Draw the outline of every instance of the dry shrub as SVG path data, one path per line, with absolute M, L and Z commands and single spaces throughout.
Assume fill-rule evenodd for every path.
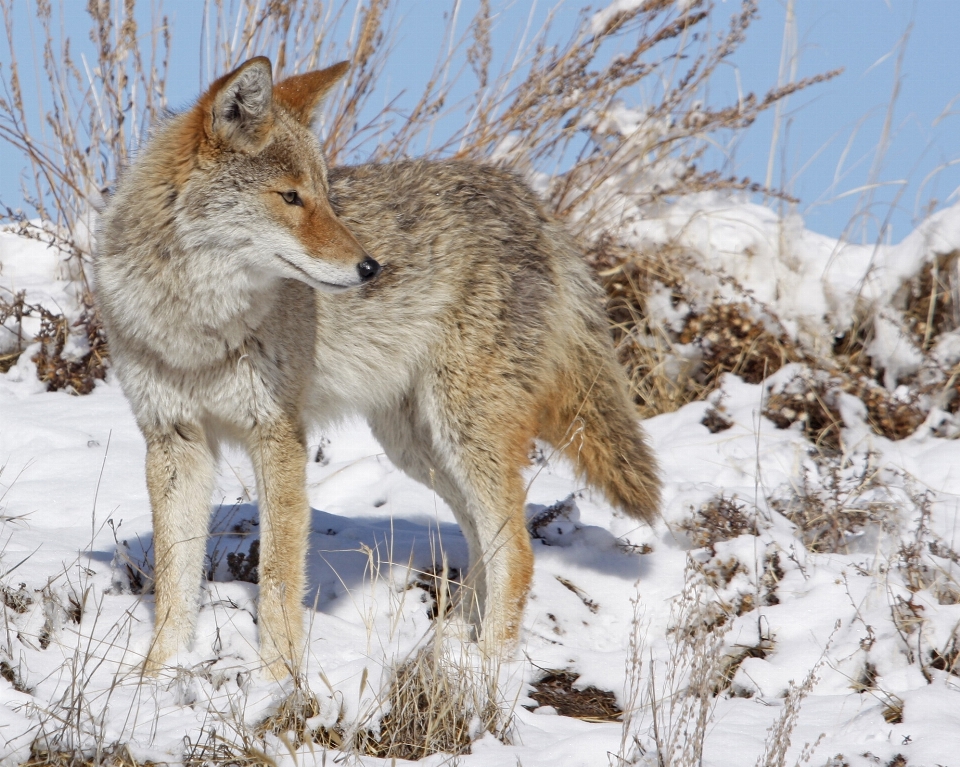
M 833 360 L 819 363 L 841 379 L 841 389 L 859 398 L 867 408 L 867 422 L 874 432 L 892 440 L 903 439 L 913 434 L 923 424 L 934 404 L 952 415 L 960 411 L 960 362 L 946 369 L 932 352 L 939 339 L 960 327 L 960 305 L 957 300 L 960 289 L 960 252 L 952 251 L 946 254 L 933 254 L 926 260 L 917 274 L 904 282 L 894 299 L 904 331 L 911 337 L 923 359 L 918 373 L 896 383 L 906 384 L 893 391 L 882 385 L 885 373 L 867 353 L 873 339 L 872 310 L 868 307 L 858 307 L 857 317 L 849 330 L 836 340 L 833 350 Z
M 943 386 L 941 400 L 944 408 L 947 412 L 955 414 L 960 412 L 960 361 L 947 372 L 947 383 Z
M 717 591 L 728 588 L 737 575 L 747 574 L 747 569 L 737 558 L 733 557 L 722 559 L 715 557 L 702 566 L 702 570 L 705 581 L 709 586 Z M 722 626 L 731 616 L 740 616 L 756 608 L 756 597 L 752 590 L 733 593 L 730 599 L 719 599 L 711 609 L 715 615 L 714 620 Z
M 868 415 L 867 422 L 874 432 L 892 440 L 900 440 L 912 435 L 925 420 L 930 405 L 922 405 L 923 387 L 912 388 L 901 398 L 898 393 L 893 393 L 865 376 L 845 383 L 844 390 L 862 400 L 866 406 Z
M 21 673 L 19 663 L 16 668 L 7 660 L 0 660 L 0 677 L 7 681 L 17 691 L 23 693 L 32 695 L 33 691 L 25 682 Z
M 960 552 L 936 536 L 928 532 L 927 540 L 920 542 L 926 545 L 926 550 L 931 556 L 930 577 L 923 580 L 929 581 L 929 586 L 939 605 L 955 605 L 960 604 L 960 583 L 951 565 L 960 565 Z M 945 560 L 940 563 L 936 560 Z
M 92 305 L 82 311 L 79 318 L 72 324 L 64 314 L 52 311 L 41 304 L 26 303 L 25 293 L 21 291 L 8 300 L 0 297 L 0 326 L 12 319 L 17 331 L 16 347 L 0 358 L 0 370 L 5 371 L 14 365 L 22 353 L 28 340 L 22 336 L 22 322 L 25 317 L 40 318 L 40 330 L 29 342 L 39 342 L 40 348 L 32 358 L 36 365 L 38 378 L 47 385 L 47 391 L 65 390 L 77 394 L 86 394 L 92 391 L 96 381 L 104 379 L 106 372 L 105 363 L 107 356 L 106 338 L 98 316 Z M 79 353 L 67 351 L 68 343 L 79 340 L 86 351 Z M 72 328 L 78 328 L 82 336 L 71 338 Z
M 765 659 L 773 649 L 773 643 L 769 640 L 760 640 L 757 645 L 749 646 L 737 646 L 734 651 L 723 658 L 720 669 L 720 674 L 713 694 L 718 695 L 731 688 L 733 680 L 738 670 L 745 660 L 749 658 Z M 751 698 L 755 691 L 748 689 L 735 689 L 730 694 L 734 697 Z
M 87 394 L 104 374 L 103 361 L 107 352 L 87 273 L 91 256 L 91 231 L 95 209 L 156 118 L 166 109 L 165 90 L 169 37 L 166 18 L 157 18 L 146 33 L 138 29 L 134 1 L 128 0 L 115 9 L 106 0 L 92 0 L 86 5 L 91 22 L 91 51 L 79 60 L 69 37 L 62 37 L 62 19 L 55 17 L 50 0 L 37 0 L 34 13 L 40 28 L 41 62 L 33 73 L 40 102 L 37 116 L 27 113 L 16 50 L 19 35 L 13 23 L 13 0 L 0 0 L 10 64 L 4 69 L 0 99 L 0 137 L 28 158 L 30 171 L 21 186 L 24 204 L 44 223 L 41 227 L 28 221 L 24 214 L 6 207 L 6 218 L 14 222 L 20 235 L 42 240 L 63 252 L 80 315 L 73 323 L 50 310 L 38 339 L 44 346 L 36 361 L 38 374 L 51 390 L 62 389 Z M 67 337 L 77 335 L 81 351 L 67 350 Z M 12 365 L 15 358 L 8 357 L 4 364 Z
M 466 663 L 451 663 L 453 656 L 441 643 L 434 642 L 420 649 L 413 658 L 397 667 L 386 697 L 387 713 L 382 716 L 376 729 L 338 724 L 332 728 L 322 727 L 310 733 L 314 743 L 346 752 L 383 758 L 416 760 L 435 753 L 460 754 L 469 753 L 472 741 L 486 731 L 501 735 L 505 727 L 503 712 L 495 701 L 495 692 L 492 682 L 496 677 Z
M 835 368 L 827 361 L 823 361 L 824 366 L 832 370 L 806 370 L 782 385 L 769 391 L 765 399 L 763 414 L 781 428 L 786 428 L 797 422 L 801 423 L 803 432 L 818 450 L 829 453 L 842 449 L 842 429 L 845 425 L 840 413 L 838 399 L 841 392 L 854 395 L 865 404 L 867 412 L 867 423 L 875 433 L 894 441 L 910 436 L 926 419 L 929 405 L 925 399 L 925 386 L 891 392 L 866 376 L 856 376 Z
M 712 389 L 722 374 L 728 372 L 737 375 L 747 382 L 757 384 L 788 362 L 798 360 L 801 356 L 785 333 L 772 331 L 767 327 L 772 321 L 770 317 L 755 316 L 746 303 L 714 303 L 701 313 L 691 315 L 679 339 L 681 343 L 693 343 L 700 347 L 703 353 L 702 374 L 706 386 Z
M 787 501 L 774 500 L 770 505 L 796 525 L 806 548 L 814 552 L 847 552 L 850 538 L 860 532 L 869 520 L 868 512 L 858 509 L 835 508 L 829 505 L 817 494 L 812 494 L 805 478 L 803 479 L 804 488 L 801 493 Z
M 729 540 L 745 534 L 758 535 L 755 519 L 744 514 L 745 506 L 734 498 L 728 498 L 722 495 L 703 505 L 688 518 L 681 522 L 680 527 L 689 535 L 694 546 L 698 548 L 707 547 L 712 548 L 717 542 Z
M 890 497 L 872 465 L 872 457 L 868 454 L 860 465 L 852 466 L 846 463 L 842 457 L 834 454 L 819 454 L 815 467 L 806 467 L 801 476 L 800 486 L 793 489 L 786 498 L 774 498 L 770 500 L 770 507 L 782 514 L 798 528 L 798 535 L 807 549 L 813 552 L 848 552 L 850 542 L 857 537 L 869 526 L 887 526 L 893 523 L 898 507 L 898 502 Z
M 912 496 L 912 506 L 919 512 L 912 536 L 901 540 L 894 563 L 895 570 L 901 577 L 904 585 L 911 594 L 928 589 L 940 605 L 960 605 L 960 583 L 957 578 L 955 565 L 960 564 L 960 554 L 930 529 L 933 503 L 929 492 Z
M 35 339 L 41 344 L 40 350 L 32 359 L 36 363 L 38 378 L 46 384 L 48 391 L 65 390 L 75 394 L 86 394 L 93 390 L 96 381 L 104 379 L 106 374 L 107 343 L 104 330 L 96 310 L 92 306 L 83 310 L 77 321 L 70 326 L 64 316 L 43 310 L 41 330 Z M 80 328 L 88 350 L 78 356 L 64 353 L 70 332 L 70 327 Z
M 747 290 L 727 275 L 708 273 L 695 253 L 675 244 L 640 249 L 628 247 L 609 235 L 601 236 L 587 252 L 587 259 L 599 276 L 607 294 L 607 310 L 620 360 L 628 371 L 640 413 L 645 417 L 673 411 L 716 390 L 723 373 L 734 373 L 750 383 L 758 383 L 788 362 L 803 360 L 806 356 L 780 328 L 780 323 L 773 311 L 752 298 Z M 735 298 L 695 295 L 687 277 L 695 270 L 716 286 L 724 285 Z M 668 302 L 675 317 L 669 321 L 649 310 L 649 302 L 655 294 L 659 302 Z M 715 408 L 707 427 L 719 432 L 731 425 Z
M 760 582 L 761 590 L 761 603 L 767 606 L 775 605 L 781 603 L 777 591 L 780 583 L 785 575 L 780 558 L 780 553 L 777 547 L 773 544 L 765 554 L 763 561 L 763 571 Z
M 940 650 L 935 649 L 931 650 L 928 666 L 931 668 L 949 673 L 956 676 L 960 677 L 960 646 L 958 646 L 958 638 L 955 632 L 948 646 Z
M 551 706 L 561 715 L 594 722 L 619 721 L 623 712 L 616 702 L 616 697 L 613 692 L 600 689 L 594 686 L 579 688 L 573 687 L 580 675 L 565 670 L 549 671 L 539 680 L 533 684 L 533 691 L 529 696 L 541 706 Z
M 907 324 L 921 348 L 925 350 L 929 349 L 938 336 L 960 326 L 960 251 L 952 251 L 946 254 L 938 254 L 926 262 L 919 273 L 904 284 L 897 297 L 905 306 L 903 314 Z
M 639 250 L 625 246 L 614 238 L 605 234 L 598 238 L 586 253 L 587 260 L 598 275 L 606 293 L 606 307 L 618 356 L 627 371 L 640 415 L 647 417 L 674 411 L 686 404 L 704 396 L 704 389 L 695 378 L 696 361 L 685 359 L 678 351 L 677 331 L 651 315 L 647 307 L 648 297 L 656 290 L 669 291 L 671 304 L 678 307 L 686 302 L 683 284 L 685 269 L 694 268 L 695 261 L 690 254 L 677 247 L 653 247 Z
M 133 757 L 126 745 L 116 745 L 92 755 L 84 756 L 71 752 L 32 750 L 29 759 L 19 767 L 151 767 L 157 763 L 146 761 L 139 761 Z
M 933 404 L 952 414 L 960 412 L 960 362 L 947 370 L 929 353 L 939 338 L 960 326 L 960 311 L 956 302 L 960 256 L 955 252 L 928 260 L 918 276 L 904 284 L 897 300 L 905 304 L 904 321 L 925 353 L 922 369 L 894 392 L 880 384 L 885 374 L 866 353 L 873 339 L 871 310 L 862 306 L 852 327 L 835 341 L 832 356 L 813 355 L 785 334 L 773 308 L 757 302 L 744 287 L 724 273 L 708 274 L 695 255 L 676 244 L 637 251 L 607 235 L 598 239 L 588 253 L 588 260 L 599 275 L 607 293 L 607 309 L 620 358 L 629 372 L 640 413 L 646 417 L 675 410 L 714 391 L 722 375 L 729 372 L 749 383 L 759 383 L 789 362 L 803 362 L 809 370 L 766 396 L 764 414 L 782 429 L 800 421 L 803 432 L 817 448 L 826 452 L 841 450 L 843 423 L 837 401 L 841 391 L 853 395 L 866 405 L 868 426 L 877 434 L 892 440 L 905 439 L 924 423 Z M 693 270 L 726 289 L 724 297 L 694 294 L 686 276 Z M 709 410 L 703 422 L 714 434 L 732 425 L 716 405 Z M 653 295 L 662 305 L 667 300 L 676 316 L 670 321 L 648 310 Z
M 858 678 L 854 680 L 851 684 L 852 689 L 861 694 L 873 690 L 877 689 L 878 672 L 876 666 L 867 660 L 864 665 L 863 669 Z
M 724 660 L 724 639 L 732 624 L 730 620 L 718 620 L 714 606 L 706 601 L 706 596 L 711 590 L 696 567 L 690 562 L 685 573 L 684 589 L 671 606 L 669 659 L 662 670 L 662 677 L 657 680 L 658 668 L 651 664 L 645 704 L 649 705 L 652 720 L 650 733 L 660 767 L 680 767 L 701 763 L 705 738 L 711 721 L 716 691 L 722 687 Z
M 867 307 L 858 306 L 850 327 L 846 331 L 835 338 L 832 350 L 832 357 L 837 367 L 847 375 L 855 379 L 864 376 L 871 380 L 877 381 L 881 379 L 881 372 L 874 367 L 871 359 L 866 353 L 866 349 L 873 337 L 871 313 Z
M 259 583 L 259 566 L 260 540 L 256 539 L 250 543 L 248 551 L 227 552 L 226 558 L 228 571 L 235 580 L 253 583 Z
M 19 614 L 25 614 L 34 601 L 25 583 L 20 583 L 19 588 L 15 590 L 8 586 L 0 585 L 0 601 L 8 608 Z
M 843 421 L 838 409 L 837 396 L 840 386 L 839 379 L 832 378 L 820 371 L 812 371 L 806 374 L 799 374 L 775 389 L 771 388 L 765 399 L 763 414 L 782 430 L 797 422 L 801 424 L 803 432 L 818 450 L 825 452 L 837 452 L 841 447 L 841 433 Z
M 408 584 L 407 589 L 420 588 L 426 596 L 428 606 L 426 611 L 429 618 L 434 621 L 438 618 L 440 609 L 444 609 L 444 617 L 449 616 L 460 598 L 459 588 L 462 575 L 459 569 L 449 567 L 443 562 L 437 562 L 422 571 L 417 572 L 416 578 Z
M 733 426 L 733 422 L 728 418 L 723 409 L 720 402 L 707 409 L 701 422 L 710 432 L 715 434 L 727 430 Z
M 760 97 L 748 92 L 726 107 L 708 107 L 702 101 L 710 79 L 742 43 L 757 12 L 756 0 L 743 0 L 720 36 L 709 33 L 714 7 L 706 0 L 678 4 L 668 0 L 652 0 L 612 13 L 583 11 L 567 39 L 557 43 L 552 13 L 510 70 L 494 74 L 492 30 L 495 14 L 489 2 L 481 2 L 465 36 L 457 38 L 454 13 L 448 14 L 438 57 L 427 83 L 411 105 L 399 101 L 371 110 L 389 66 L 394 34 L 384 25 L 400 9 L 397 0 L 343 0 L 331 4 L 211 0 L 204 12 L 209 33 L 201 45 L 207 82 L 253 55 L 270 56 L 280 78 L 345 58 L 352 64 L 344 84 L 330 100 L 324 145 L 332 164 L 356 157 L 385 161 L 421 153 L 426 134 L 434 132 L 440 118 L 459 113 L 459 122 L 446 127 L 426 156 L 493 160 L 525 172 L 538 169 L 556 178 L 547 199 L 561 218 L 576 212 L 576 230 L 602 232 L 609 201 L 629 191 L 645 203 L 673 195 L 719 189 L 769 191 L 747 179 L 726 178 L 697 166 L 711 134 L 745 128 L 761 113 L 792 93 L 840 74 L 838 70 L 775 87 Z M 0 136 L 29 153 L 39 184 L 27 202 L 65 215 L 60 223 L 70 225 L 88 213 L 90 193 L 108 185 L 164 105 L 170 29 L 165 18 L 158 18 L 146 33 L 136 27 L 136 0 L 126 0 L 115 24 L 108 2 L 91 3 L 89 9 L 98 61 L 88 77 L 76 69 L 68 39 L 59 40 L 48 2 L 39 3 L 45 51 L 44 69 L 55 114 L 69 118 L 49 153 L 39 150 L 29 133 L 31 122 L 24 109 L 16 62 L 11 0 L 2 0 L 11 60 L 6 99 L 0 105 Z M 619 121 L 625 95 L 641 92 L 641 83 L 650 90 L 649 101 L 631 109 L 627 126 Z M 453 100 L 454 86 L 469 70 L 475 90 L 463 103 Z M 51 174 L 58 164 L 66 166 L 62 180 Z M 70 103 L 73 92 L 85 94 L 79 105 Z M 85 146 L 94 149 L 86 160 L 78 154 Z M 90 116 L 104 123 L 86 128 Z M 63 192 L 74 195 L 69 208 Z

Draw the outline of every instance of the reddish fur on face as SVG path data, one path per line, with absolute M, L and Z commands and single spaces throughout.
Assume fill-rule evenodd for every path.
M 283 109 L 305 127 L 309 127 L 316 110 L 326 94 L 342 77 L 349 66 L 345 61 L 325 69 L 288 78 L 273 86 L 271 114 L 257 125 L 253 141 L 243 140 L 239 147 L 231 145 L 229 137 L 225 138 L 215 124 L 214 116 L 217 99 L 250 65 L 269 66 L 269 60 L 260 57 L 250 60 L 236 70 L 217 79 L 183 118 L 168 144 L 175 168 L 173 175 L 178 192 L 185 186 L 197 165 L 216 165 L 226 152 L 236 150 L 257 151 L 272 140 L 283 140 L 284 134 L 273 115 L 273 109 Z M 316 258 L 352 266 L 369 257 L 353 235 L 337 218 L 330 206 L 325 194 L 310 194 L 317 181 L 305 185 L 304 179 L 288 179 L 276 191 L 297 190 L 304 203 L 302 207 L 285 203 L 278 193 L 268 192 L 266 202 L 277 218 L 285 223 L 302 245 L 305 252 Z
M 352 233 L 337 218 L 325 197 L 316 197 L 304 191 L 302 195 L 303 207 L 286 203 L 279 193 L 271 192 L 266 193 L 266 202 L 275 216 L 289 227 L 291 232 L 299 241 L 306 252 L 316 258 L 348 265 L 354 265 L 369 257 Z M 285 186 L 291 190 L 305 189 L 303 185 L 291 180 Z M 278 191 L 282 189 L 285 182 L 279 182 Z

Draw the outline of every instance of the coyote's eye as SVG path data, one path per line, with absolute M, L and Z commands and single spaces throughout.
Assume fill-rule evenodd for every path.
M 290 190 L 285 192 L 281 192 L 280 195 L 287 204 L 303 207 L 304 203 L 296 190 Z

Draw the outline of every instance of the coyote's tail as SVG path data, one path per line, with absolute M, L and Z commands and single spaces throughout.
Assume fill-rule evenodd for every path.
M 658 514 L 660 502 L 660 481 L 657 462 L 646 441 L 617 363 L 610 354 L 594 350 L 592 354 L 584 354 L 580 364 L 561 375 L 558 386 L 541 419 L 541 435 L 564 453 L 592 485 L 603 491 L 610 502 L 632 516 L 651 523 Z

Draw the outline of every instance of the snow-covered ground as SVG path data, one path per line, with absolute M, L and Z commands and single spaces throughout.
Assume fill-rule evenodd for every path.
M 727 374 L 718 393 L 645 423 L 666 480 L 662 520 L 650 529 L 624 517 L 575 481 L 572 468 L 548 455 L 530 466 L 530 517 L 573 495 L 551 524 L 537 528 L 535 577 L 523 627 L 523 662 L 510 672 L 523 683 L 505 740 L 486 735 L 455 761 L 465 767 L 583 765 L 656 764 L 654 718 L 661 741 L 670 739 L 669 701 L 682 701 L 683 664 L 676 661 L 685 633 L 707 614 L 729 616 L 716 633 L 732 679 L 709 703 L 702 764 L 712 767 L 795 764 L 807 743 L 812 766 L 904 765 L 930 767 L 960 766 L 960 528 L 960 441 L 935 437 L 936 411 L 911 437 L 893 442 L 870 431 L 858 400 L 841 394 L 844 454 L 825 459 L 795 425 L 782 430 L 761 414 L 767 389 L 788 384 L 801 368 L 793 364 L 757 386 Z M 195 646 L 158 680 L 140 678 L 138 664 L 149 644 L 153 615 L 141 572 L 151 556 L 151 525 L 143 471 L 144 445 L 119 386 L 110 375 L 88 396 L 44 392 L 27 351 L 0 381 L 0 575 L 4 615 L 0 641 L 0 764 L 20 764 L 44 736 L 80 739 L 79 746 L 126 744 L 135 759 L 177 763 L 214 730 L 228 740 L 253 729 L 290 691 L 257 675 L 255 585 L 239 579 L 257 527 L 250 466 L 239 453 L 223 459 L 208 548 L 211 563 Z M 441 499 L 391 466 L 363 423 L 313 436 L 308 479 L 313 518 L 310 546 L 310 635 L 306 681 L 322 707 L 312 726 L 348 725 L 368 717 L 389 686 L 391 670 L 429 635 L 431 598 L 419 574 L 445 560 L 455 569 L 466 566 L 466 543 Z M 628 235 L 638 242 L 678 241 L 750 290 L 807 346 L 816 347 L 850 324 L 858 299 L 886 304 L 927 258 L 960 247 L 960 205 L 940 213 L 897 247 L 843 247 L 757 206 L 714 199 L 676 206 L 633 225 Z M 0 286 L 69 311 L 70 300 L 56 252 L 7 232 L 0 235 Z M 577 684 L 614 692 L 621 708 L 634 710 L 626 724 L 575 720 L 536 704 L 527 693 L 546 668 L 579 674 Z M 838 551 L 810 552 L 781 510 L 806 497 L 840 518 L 860 512 L 866 520 Z M 751 524 L 730 540 L 698 540 L 696 511 L 722 497 Z M 871 352 L 895 381 L 921 364 L 892 319 Z M 815 678 L 801 706 L 785 761 L 777 755 L 770 729 L 798 698 L 787 696 L 814 670 Z M 280 764 L 294 763 L 288 744 L 271 736 L 258 745 Z M 956 364 L 957 331 L 941 339 L 943 364 Z M 296 759 L 307 765 L 337 756 L 303 745 Z M 717 406 L 731 426 L 712 432 L 702 421 Z M 422 764 L 452 764 L 454 759 L 437 753 Z

